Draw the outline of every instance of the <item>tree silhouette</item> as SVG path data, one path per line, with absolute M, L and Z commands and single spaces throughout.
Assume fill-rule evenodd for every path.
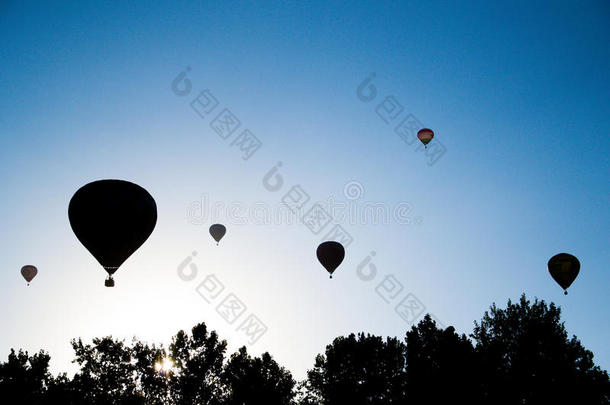
M 45 401 L 42 403 L 49 404 L 60 404 L 65 405 L 82 404 L 86 403 L 84 399 L 79 397 L 79 391 L 74 381 L 68 378 L 64 372 L 57 377 L 50 380 L 46 391 L 44 395 Z
M 0 397 L 4 403 L 79 405 L 83 404 L 222 405 L 333 405 L 338 404 L 363 405 L 436 403 L 451 404 L 608 404 L 610 399 L 610 382 L 607 372 L 594 365 L 592 353 L 584 348 L 576 337 L 569 338 L 557 307 L 536 299 L 532 304 L 523 295 L 517 304 L 510 301 L 504 310 L 493 304 L 476 326 L 470 338 L 457 334 L 453 327 L 442 329 L 428 315 L 406 332 L 405 343 L 396 338 L 384 338 L 362 333 L 337 338 L 318 356 L 306 379 L 297 385 L 290 372 L 278 364 L 268 352 L 253 358 L 244 347 L 225 359 L 227 343 L 202 323 L 195 325 L 189 333 L 178 331 L 168 348 L 147 344 L 136 339 L 130 344 L 111 337 L 95 338 L 88 345 L 79 338 L 71 341 L 79 369 L 71 379 L 64 373 L 54 378 L 48 371 L 50 356 L 44 351 L 31 355 L 21 350 L 11 350 L 7 362 L 0 362 Z M 159 368 L 160 364 L 170 364 L 174 366 Z
M 464 335 L 458 335 L 453 327 L 439 329 L 428 314 L 406 334 L 406 357 L 407 397 L 410 403 L 460 403 L 477 404 L 480 397 L 480 390 L 478 364 L 471 341 Z
M 171 396 L 176 403 L 193 404 L 204 404 L 208 405 L 221 404 L 227 393 L 221 379 L 224 358 L 227 344 L 224 340 L 220 341 L 215 331 L 208 333 L 205 323 L 194 325 L 191 336 L 181 330 L 177 334 L 169 348 L 170 355 L 177 369 L 170 377 L 170 386 Z
M 41 351 L 31 356 L 25 351 L 20 350 L 17 352 L 12 348 L 7 363 L 0 363 L 0 398 L 22 398 L 23 403 L 34 404 L 39 404 L 44 403 L 46 390 L 49 385 L 52 378 L 48 370 L 50 358 L 47 352 Z
M 132 350 L 132 355 L 135 362 L 135 370 L 137 381 L 137 385 L 146 404 L 155 405 L 162 405 L 170 402 L 168 378 L 169 374 L 165 372 L 161 372 L 157 369 L 157 365 L 161 364 L 166 355 L 165 351 L 162 346 L 158 347 L 154 345 L 149 346 L 148 344 L 139 341 L 135 341 Z
M 92 344 L 83 344 L 81 339 L 71 341 L 76 357 L 74 361 L 80 366 L 80 371 L 74 375 L 73 381 L 77 398 L 91 404 L 103 404 L 144 403 L 144 399 L 137 389 L 137 381 L 132 350 L 121 341 L 108 337 L 94 338 Z
M 308 372 L 308 388 L 313 394 L 306 400 L 312 402 L 316 400 L 325 405 L 346 404 L 391 404 L 400 403 L 405 396 L 405 345 L 395 338 L 387 338 L 385 341 L 380 337 L 359 333 L 358 336 L 351 334 L 349 336 L 336 338 L 331 345 L 326 346 L 325 355 L 318 355 L 315 361 L 315 367 Z
M 293 379 L 291 373 L 284 368 L 278 365 L 268 352 L 259 357 L 252 358 L 248 355 L 246 347 L 241 347 L 237 353 L 233 354 L 226 365 L 222 374 L 222 378 L 228 389 L 229 394 L 225 405 L 254 405 L 258 404 L 277 405 L 290 405 L 295 396 L 294 389 L 296 383 Z
M 552 303 L 548 305 L 543 301 L 535 300 L 532 305 L 523 294 L 518 303 L 512 303 L 509 299 L 507 309 L 498 309 L 494 303 L 489 311 L 485 313 L 480 323 L 476 323 L 472 336 L 476 343 L 476 350 L 481 360 L 481 375 L 486 403 L 505 404 L 536 404 L 543 403 L 566 404 L 607 404 L 610 398 L 610 384 L 607 373 L 593 364 L 593 354 L 584 348 L 575 336 L 569 339 L 564 324 L 560 320 L 560 309 Z

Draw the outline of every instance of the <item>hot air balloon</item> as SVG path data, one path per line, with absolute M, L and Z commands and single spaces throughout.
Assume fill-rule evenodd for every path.
M 339 242 L 331 241 L 326 241 L 319 245 L 317 249 L 317 257 L 320 262 L 329 273 L 331 279 L 333 273 L 336 269 L 342 262 L 345 256 L 345 251 L 343 246 Z
M 221 239 L 222 239 L 226 232 L 226 228 L 224 225 L 220 224 L 214 224 L 210 226 L 209 231 L 210 234 L 218 244 Z
M 29 284 L 37 274 L 38 271 L 36 267 L 32 265 L 26 265 L 21 268 L 21 273 L 23 277 L 27 282 L 28 287 L 30 285 Z
M 157 217 L 157 208 L 153 197 L 143 188 L 136 184 L 121 180 L 100 180 L 85 185 L 76 192 L 69 203 L 68 215 L 71 226 L 77 238 L 102 266 L 108 274 L 105 284 L 108 288 L 114 286 L 113 274 L 148 238 L 156 225 Z
M 434 132 L 431 129 L 425 128 L 418 130 L 417 136 L 418 138 L 424 145 L 427 149 L 427 144 L 432 140 L 434 136 Z
M 548 262 L 548 266 L 549 272 L 553 278 L 564 290 L 564 294 L 568 295 L 567 289 L 574 281 L 579 273 L 580 267 L 580 261 L 574 256 L 567 253 L 561 253 L 552 257 Z

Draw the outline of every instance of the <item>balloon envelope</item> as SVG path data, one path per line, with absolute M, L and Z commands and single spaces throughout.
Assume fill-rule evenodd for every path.
M 345 252 L 344 248 L 340 243 L 333 241 L 327 241 L 319 245 L 317 249 L 317 257 L 320 262 L 324 267 L 331 275 L 342 262 L 345 256 Z
M 32 265 L 26 265 L 21 268 L 21 273 L 24 279 L 29 283 L 30 283 L 35 276 L 36 276 L 38 271 L 36 267 Z
M 573 283 L 579 273 L 580 267 L 580 262 L 575 256 L 565 253 L 561 253 L 554 256 L 549 260 L 548 265 L 549 272 L 555 281 L 565 290 Z M 565 294 L 567 294 L 566 290 Z
M 209 232 L 214 239 L 217 243 L 222 239 L 226 232 L 226 228 L 224 225 L 220 224 L 214 224 L 210 226 L 209 231 Z
M 130 255 L 134 253 L 148 238 L 156 225 L 157 217 L 157 211 L 156 204 L 152 196 L 143 188 L 133 183 L 121 180 L 100 180 L 85 185 L 76 192 L 70 201 L 68 213 L 71 226 L 78 239 L 98 261 L 111 276 Z
M 417 134 L 418 139 L 425 145 L 426 145 L 432 140 L 434 136 L 434 132 L 430 129 L 426 128 L 422 128 L 424 129 L 419 130 Z

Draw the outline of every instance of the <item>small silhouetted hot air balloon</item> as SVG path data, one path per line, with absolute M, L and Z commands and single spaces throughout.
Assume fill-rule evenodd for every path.
M 37 274 L 38 271 L 36 267 L 32 265 L 26 265 L 21 268 L 21 273 L 23 277 L 27 282 L 28 287 L 30 285 L 29 284 Z
M 329 273 L 331 279 L 333 273 L 336 269 L 342 262 L 345 256 L 345 251 L 343 246 L 339 242 L 333 241 L 326 241 L 318 246 L 316 254 L 319 261 Z
M 579 273 L 580 267 L 580 262 L 575 256 L 565 253 L 561 253 L 552 257 L 548 262 L 548 266 L 549 272 L 553 278 L 564 290 L 564 294 L 568 295 L 567 289 L 574 281 Z
M 434 132 L 431 129 L 425 128 L 418 130 L 417 136 L 418 138 L 424 145 L 427 149 L 427 144 L 432 140 L 434 136 Z
M 109 275 L 104 284 L 108 287 L 114 286 L 113 274 L 148 238 L 156 225 L 157 217 L 157 208 L 153 197 L 143 188 L 136 184 L 121 180 L 100 180 L 85 185 L 76 192 L 70 201 L 68 213 L 71 226 L 78 239 L 100 263 Z
M 210 226 L 209 231 L 210 234 L 217 243 L 218 246 L 219 241 L 222 239 L 226 232 L 226 228 L 224 225 L 220 224 L 214 224 Z

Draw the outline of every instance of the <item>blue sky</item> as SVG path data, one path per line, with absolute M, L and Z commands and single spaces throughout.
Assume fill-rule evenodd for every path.
M 70 338 L 108 335 L 166 343 L 177 330 L 204 321 L 229 341 L 231 350 L 249 341 L 230 324 L 196 292 L 198 284 L 213 273 L 226 287 L 219 299 L 233 293 L 264 323 L 268 330 L 250 349 L 254 354 L 267 350 L 300 378 L 334 337 L 361 330 L 382 335 L 402 336 L 410 326 L 393 309 L 410 292 L 443 323 L 467 333 L 493 301 L 501 305 L 523 293 L 560 304 L 569 334 L 577 335 L 602 367 L 610 369 L 609 235 L 610 31 L 608 2 L 472 2 L 467 5 L 438 2 L 251 2 L 98 4 L 94 2 L 6 2 L 0 6 L 0 218 L 3 270 L 0 274 L 0 321 L 5 326 L 0 342 L 3 357 L 11 347 L 51 351 L 53 371 L 73 371 Z M 157 201 L 159 220 L 151 238 L 117 271 L 115 289 L 103 288 L 104 272 L 73 235 L 67 217 L 68 200 L 81 185 L 103 178 L 127 179 L 145 187 Z M 376 204 L 389 212 L 408 205 L 410 223 L 336 220 L 316 236 L 298 219 L 262 222 L 250 215 L 258 207 L 281 216 L 282 197 L 297 184 L 315 201 L 335 201 L 355 210 Z M 404 142 L 393 130 L 408 113 L 433 130 L 447 152 L 432 166 L 423 152 Z M 314 250 L 332 225 L 340 224 L 354 238 L 332 282 L 317 262 Z M 548 275 L 545 262 L 554 254 L 565 251 L 580 257 L 582 271 L 567 297 Z M 226 141 L 215 133 L 209 123 L 226 107 L 241 121 L 241 128 Z M 235 208 L 234 216 L 226 209 L 195 222 L 186 212 L 201 199 Z M 205 88 L 220 102 L 216 110 L 202 119 L 188 104 Z M 247 127 L 263 144 L 247 161 L 233 141 Z M 375 111 L 389 95 L 404 108 L 397 120 L 387 125 Z M 404 287 L 394 302 L 386 303 L 375 290 L 389 274 Z M 263 177 L 280 160 L 284 188 L 274 193 L 263 187 Z M 373 251 L 377 275 L 371 282 L 359 279 L 356 267 Z M 357 98 L 357 86 L 374 71 L 375 100 L 366 103 Z M 182 281 L 176 267 L 195 250 L 196 280 Z M 187 96 L 175 96 L 171 84 L 187 66 L 192 89 Z M 206 232 L 212 220 L 227 223 L 228 233 L 218 248 Z M 18 271 L 25 264 L 36 264 L 40 273 L 28 288 Z M 356 181 L 361 198 L 350 200 L 344 194 L 345 184 Z

